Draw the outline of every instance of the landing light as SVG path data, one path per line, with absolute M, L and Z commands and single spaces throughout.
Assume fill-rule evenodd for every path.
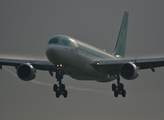
M 64 65 L 60 64 L 57 64 L 57 67 L 62 67 Z
M 97 65 L 100 65 L 99 61 L 98 63 L 97 61 Z
M 118 58 L 122 57 L 119 55 L 118 55 L 114 55 Z

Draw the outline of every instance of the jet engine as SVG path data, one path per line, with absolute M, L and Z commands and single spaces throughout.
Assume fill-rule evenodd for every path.
M 124 63 L 126 64 L 121 65 L 120 70 L 120 74 L 123 78 L 128 80 L 132 80 L 138 77 L 139 75 L 138 69 L 136 65 L 134 63 L 130 62 L 128 63 Z
M 36 69 L 29 63 L 23 63 L 25 64 L 21 64 L 17 69 L 17 75 L 20 79 L 24 81 L 28 81 L 33 80 L 36 76 Z

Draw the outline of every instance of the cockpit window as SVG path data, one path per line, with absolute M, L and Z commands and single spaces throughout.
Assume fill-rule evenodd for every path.
M 70 41 L 65 38 L 60 36 L 56 36 L 52 38 L 51 38 L 49 42 L 49 44 L 55 44 L 69 46 L 70 45 L 69 42 Z
M 71 46 L 70 43 L 69 39 L 67 38 L 61 38 L 59 42 L 60 45 Z
M 58 44 L 59 39 L 55 38 L 52 38 L 49 42 L 49 44 Z
M 54 44 L 68 46 L 73 47 L 77 47 L 77 45 L 76 41 L 72 38 L 68 36 L 60 35 L 58 36 L 54 36 L 56 37 L 51 38 L 48 44 Z

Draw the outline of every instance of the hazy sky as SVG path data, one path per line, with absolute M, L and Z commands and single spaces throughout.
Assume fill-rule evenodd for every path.
M 164 13 L 163 0 L 87 0 L 69 0 L 65 1 L 53 0 L 37 0 L 16 0 L 12 1 L 6 0 L 0 0 L 0 57 L 14 57 L 23 56 L 27 58 L 46 58 L 45 53 L 45 46 L 51 37 L 58 34 L 63 34 L 71 36 L 84 42 L 88 43 L 105 50 L 111 53 L 113 51 L 116 41 L 123 14 L 125 10 L 129 10 L 129 19 L 127 43 L 126 56 L 138 58 L 139 57 L 149 57 L 164 56 L 164 37 L 163 39 L 164 31 Z M 115 98 L 111 89 L 111 84 L 117 81 L 109 83 L 104 83 L 77 81 L 67 76 L 65 76 L 63 81 L 66 85 L 70 94 L 67 99 L 61 97 L 57 99 L 52 89 L 53 84 L 56 83 L 56 79 L 51 77 L 48 72 L 37 71 L 38 75 L 34 82 L 24 82 L 18 79 L 12 72 L 16 73 L 15 69 L 11 67 L 5 67 L 0 73 L 0 120 L 9 120 L 13 119 L 18 120 L 56 120 L 77 120 L 108 120 L 119 120 L 117 119 L 125 120 L 129 119 L 134 120 L 152 120 L 156 119 L 160 120 L 164 120 L 164 86 L 163 88 L 164 81 L 163 76 L 164 68 L 157 68 L 155 74 L 150 70 L 140 71 L 140 76 L 133 81 L 121 80 L 124 83 L 127 94 L 126 98 L 119 97 Z M 44 84 L 35 83 L 35 81 L 43 82 Z

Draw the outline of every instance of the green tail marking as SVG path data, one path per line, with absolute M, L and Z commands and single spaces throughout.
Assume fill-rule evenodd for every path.
M 124 14 L 121 25 L 119 33 L 116 44 L 115 48 L 113 52 L 113 55 L 117 57 L 122 57 L 122 59 L 125 55 L 126 41 L 127 32 L 128 22 L 128 18 L 129 12 L 125 11 Z

